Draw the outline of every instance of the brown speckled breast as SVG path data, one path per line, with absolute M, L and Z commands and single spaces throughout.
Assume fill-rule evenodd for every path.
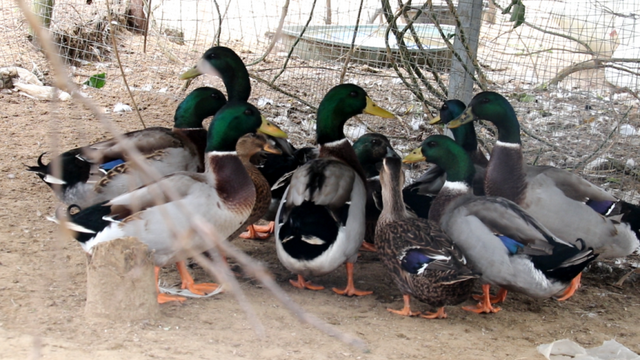
M 241 212 L 247 210 L 251 211 L 255 201 L 256 193 L 254 184 L 241 161 L 235 154 L 236 153 L 214 153 L 208 156 L 208 167 L 215 176 L 215 182 L 214 186 L 216 189 L 220 198 L 231 211 L 236 211 Z
M 257 168 L 250 163 L 244 163 L 245 167 L 254 185 L 256 193 L 256 199 L 251 213 L 249 217 L 241 227 L 232 235 L 227 239 L 231 240 L 235 239 L 241 233 L 246 230 L 246 227 L 253 224 L 262 218 L 269 208 L 272 197 L 270 187 L 267 181 Z

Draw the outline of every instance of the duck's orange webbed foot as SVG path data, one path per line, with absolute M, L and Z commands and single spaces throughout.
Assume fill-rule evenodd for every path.
M 369 243 L 365 241 L 366 242 L 363 242 L 360 248 L 360 251 L 377 252 L 377 249 L 375 245 L 371 243 Z
M 428 319 L 446 319 L 447 315 L 444 307 L 440 307 L 436 312 L 428 312 L 425 314 L 421 314 L 420 317 Z
M 205 295 L 214 291 L 220 286 L 214 283 L 204 283 L 196 284 L 187 269 L 184 261 L 176 262 L 176 265 L 182 280 L 181 288 L 186 289 L 193 293 L 197 295 Z
M 404 307 L 400 310 L 396 310 L 388 308 L 387 307 L 387 311 L 403 316 L 417 316 L 421 314 L 420 312 L 412 312 L 410 309 L 410 295 L 403 295 Z
M 497 312 L 502 309 L 498 307 L 494 307 L 491 305 L 490 294 L 490 287 L 489 283 L 482 286 L 483 290 L 483 297 L 482 301 L 475 306 L 471 306 L 463 307 L 463 310 L 474 312 L 479 314 L 484 313 L 493 313 Z
M 154 267 L 155 276 L 155 280 L 157 293 L 157 300 L 159 304 L 163 304 L 168 302 L 172 302 L 176 301 L 181 303 L 187 300 L 185 299 L 187 298 L 181 296 L 165 294 L 160 292 L 159 286 L 158 283 L 160 268 L 160 267 L 155 266 L 157 267 Z
M 564 301 L 568 299 L 572 296 L 574 295 L 575 291 L 581 287 L 581 273 L 580 273 L 571 281 L 570 285 L 566 288 L 561 297 L 556 300 L 559 301 Z
M 256 232 L 264 233 L 273 234 L 275 230 L 275 222 L 270 220 L 269 225 L 256 225 L 254 224 L 253 226 Z
M 157 298 L 157 300 L 159 304 L 163 304 L 169 302 L 174 302 L 176 301 L 181 303 L 187 300 L 186 299 L 186 298 L 181 296 L 165 294 L 163 293 L 158 293 Z
M 362 296 L 369 295 L 373 293 L 372 291 L 361 291 L 356 289 L 354 285 L 353 276 L 353 270 L 354 264 L 350 262 L 347 262 L 346 265 L 348 280 L 347 285 L 345 289 L 341 289 L 333 288 L 332 290 L 338 294 L 348 296 Z
M 259 232 L 256 229 L 256 225 L 249 225 L 247 228 L 247 232 L 244 232 L 239 235 L 239 237 L 244 239 L 261 240 L 265 240 L 269 238 L 271 233 Z
M 490 296 L 490 303 L 493 304 L 504 302 L 506 299 L 507 294 L 507 290 L 503 288 L 500 288 L 496 296 Z M 484 295 L 471 295 L 474 299 L 479 301 L 483 301 L 483 299 Z
M 297 288 L 303 289 L 307 289 L 317 291 L 322 290 L 325 288 L 322 286 L 313 284 L 311 281 L 305 281 L 304 277 L 302 275 L 298 275 L 298 279 L 297 281 L 291 280 L 289 280 L 292 285 Z

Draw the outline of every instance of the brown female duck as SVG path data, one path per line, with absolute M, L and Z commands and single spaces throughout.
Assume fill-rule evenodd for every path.
M 396 158 L 385 158 L 380 173 L 380 179 L 384 207 L 379 218 L 375 234 L 375 243 L 380 257 L 403 295 L 404 306 L 402 310 L 387 309 L 399 315 L 410 316 L 419 315 L 425 318 L 447 318 L 444 305 L 456 305 L 468 299 L 479 275 L 470 269 L 463 254 L 448 236 L 435 223 L 411 216 L 407 213 L 402 197 L 401 187 L 404 183 L 404 175 L 401 168 L 401 160 Z M 423 314 L 410 311 L 410 296 L 439 309 L 435 312 Z

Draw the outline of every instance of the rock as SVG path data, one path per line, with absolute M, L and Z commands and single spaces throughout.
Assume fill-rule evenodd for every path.
M 111 320 L 116 320 L 120 319 L 126 321 L 147 319 L 156 317 L 159 311 L 156 289 L 154 270 L 153 255 L 146 245 L 131 237 L 127 237 L 99 244 L 94 247 L 93 255 L 88 255 L 87 270 L 87 299 L 85 309 L 85 316 L 92 317 L 107 318 Z

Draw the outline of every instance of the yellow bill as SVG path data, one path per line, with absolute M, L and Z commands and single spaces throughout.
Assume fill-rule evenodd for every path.
M 178 77 L 182 80 L 186 80 L 195 78 L 203 74 L 196 68 L 198 67 L 193 67 L 195 68 L 190 69 L 182 74 Z
M 419 162 L 427 160 L 426 159 L 426 158 L 422 153 L 422 149 L 423 148 L 419 147 L 410 152 L 407 156 L 404 157 L 403 162 L 404 163 L 415 163 Z
M 436 117 L 432 119 L 429 123 L 430 125 L 434 125 L 440 123 L 441 123 L 441 119 L 440 116 L 436 116 Z
M 463 113 L 455 119 L 447 124 L 448 129 L 449 128 L 456 128 L 467 123 L 469 123 L 475 120 L 476 119 L 475 115 L 474 115 L 471 107 L 467 107 Z
M 262 123 L 259 129 L 258 128 L 258 132 L 278 138 L 288 138 L 287 134 L 276 125 L 269 121 L 263 116 L 261 116 L 262 118 Z
M 386 118 L 395 118 L 395 115 L 388 111 L 378 106 L 367 96 L 366 99 L 366 108 L 364 109 L 364 113 L 381 117 Z

